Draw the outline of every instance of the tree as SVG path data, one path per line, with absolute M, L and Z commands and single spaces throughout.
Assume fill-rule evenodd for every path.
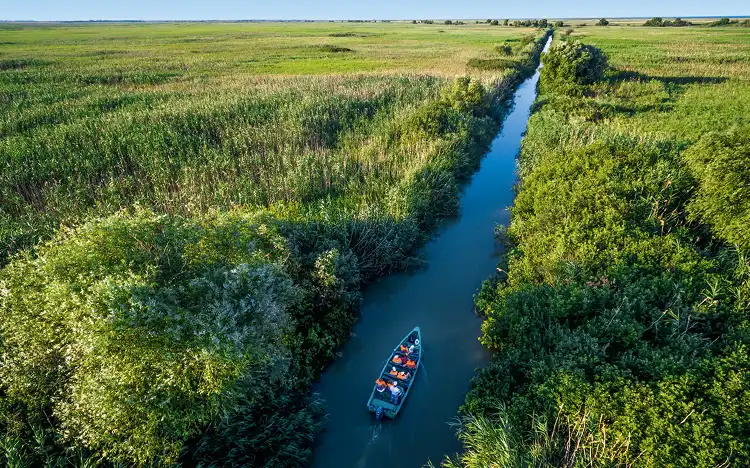
M 504 27 L 505 26 L 508 26 L 509 22 L 509 19 L 505 19 L 503 22 Z
M 555 27 L 561 28 L 559 27 L 564 27 L 565 25 L 563 21 L 558 21 L 554 23 Z
M 450 20 L 445 20 L 444 24 L 447 25 L 451 25 L 454 23 Z
M 597 26 L 607 26 L 609 25 L 609 21 L 607 19 L 603 18 L 602 18 L 597 22 Z

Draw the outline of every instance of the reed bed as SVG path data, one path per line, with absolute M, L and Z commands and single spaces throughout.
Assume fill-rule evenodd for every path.
M 0 262 L 11 253 L 52 235 L 61 222 L 76 224 L 93 215 L 107 214 L 136 202 L 166 213 L 193 214 L 210 208 L 265 207 L 280 203 L 312 203 L 321 198 L 351 194 L 365 204 L 384 199 L 388 187 L 425 164 L 435 146 L 430 136 L 399 138 L 417 109 L 435 101 L 455 76 L 471 68 L 460 57 L 492 53 L 497 43 L 528 33 L 522 30 L 469 28 L 440 34 L 432 27 L 393 26 L 295 25 L 280 29 L 275 25 L 174 25 L 54 26 L 0 26 Z M 473 75 L 492 89 L 530 59 L 532 46 L 504 58 L 504 66 Z M 268 69 L 271 64 L 300 65 L 293 76 Z M 342 58 L 336 47 L 356 51 Z

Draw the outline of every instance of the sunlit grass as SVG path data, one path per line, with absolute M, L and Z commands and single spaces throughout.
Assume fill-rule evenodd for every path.
M 532 30 L 500 27 L 393 24 L 276 23 L 178 24 L 91 24 L 0 25 L 0 207 L 0 244 L 11 251 L 52 234 L 59 222 L 78 223 L 93 215 L 110 213 L 137 201 L 161 212 L 192 214 L 211 208 L 266 207 L 280 203 L 311 203 L 322 198 L 350 195 L 361 205 L 381 203 L 397 181 L 423 167 L 439 148 L 436 138 L 426 135 L 401 141 L 400 135 L 418 109 L 438 99 L 442 91 L 456 76 L 470 74 L 487 85 L 491 96 L 529 61 L 530 48 L 517 41 Z M 515 46 L 507 64 L 484 72 L 466 65 L 472 58 L 498 55 L 494 47 L 510 39 Z

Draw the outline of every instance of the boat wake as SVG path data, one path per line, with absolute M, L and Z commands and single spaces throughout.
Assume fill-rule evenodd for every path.
M 419 365 L 422 369 L 422 373 L 423 377 L 422 379 L 426 384 L 428 381 L 428 374 L 426 368 L 424 364 L 424 359 L 420 359 Z
M 355 465 L 355 468 L 365 468 L 368 463 L 369 454 L 373 445 L 381 434 L 383 427 L 382 423 L 379 423 L 371 427 L 372 431 L 371 437 L 362 454 L 362 455 Z
M 373 425 L 371 440 L 370 438 L 370 443 L 373 443 L 379 436 L 382 430 L 382 423 L 381 423 L 374 426 Z

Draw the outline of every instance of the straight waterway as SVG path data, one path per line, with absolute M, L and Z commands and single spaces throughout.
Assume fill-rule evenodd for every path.
M 535 98 L 540 69 L 536 73 L 520 85 L 513 98 L 513 105 L 479 170 L 462 190 L 459 216 L 443 223 L 425 249 L 426 268 L 414 272 L 389 275 L 366 288 L 360 318 L 340 358 L 333 362 L 314 389 L 326 399 L 329 421 L 314 454 L 313 466 L 322 468 L 421 467 L 430 460 L 437 466 L 446 454 L 455 454 L 462 448 L 450 423 L 454 420 L 477 367 L 484 365 L 490 356 L 478 341 L 481 321 L 473 312 L 473 295 L 495 268 L 502 249 L 493 236 L 494 225 L 510 223 L 508 208 L 513 202 L 513 187 L 516 181 L 516 158 Z M 393 348 L 415 326 L 420 326 L 423 338 L 423 365 L 397 419 L 377 422 L 366 406 L 376 378 Z

